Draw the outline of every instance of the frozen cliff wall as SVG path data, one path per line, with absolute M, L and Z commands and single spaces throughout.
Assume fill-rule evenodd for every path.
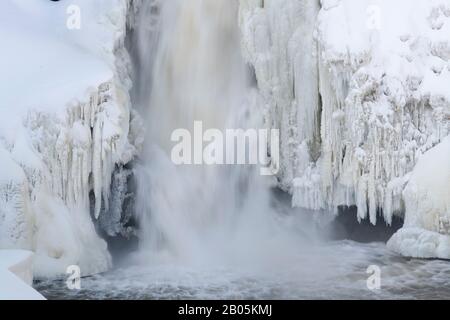
M 282 0 L 241 0 L 240 24 L 243 36 L 243 50 L 248 61 L 254 67 L 260 93 L 265 103 L 266 120 L 269 126 L 281 129 L 282 140 L 280 186 L 293 194 L 293 205 L 316 210 L 334 210 L 341 205 L 357 205 L 359 219 L 369 219 L 374 225 L 381 213 L 388 224 L 393 214 L 405 212 L 403 192 L 411 172 L 422 155 L 449 134 L 450 102 L 450 61 L 449 57 L 450 39 L 450 0 L 389 1 L 333 0 L 314 1 Z
M 129 0 L 78 0 L 67 2 L 12 0 L 0 4 L 0 36 L 3 42 L 0 58 L 1 87 L 0 96 L 0 155 L 2 166 L 0 173 L 0 248 L 21 248 L 35 250 L 35 271 L 38 276 L 51 276 L 64 272 L 68 265 L 79 265 L 83 274 L 105 271 L 111 263 L 106 243 L 98 237 L 91 219 L 89 193 L 94 195 L 94 215 L 97 219 L 102 208 L 108 206 L 112 172 L 116 166 L 128 163 L 137 154 L 137 138 L 129 124 L 134 121 L 128 93 L 131 83 L 129 76 L 130 63 L 124 44 Z

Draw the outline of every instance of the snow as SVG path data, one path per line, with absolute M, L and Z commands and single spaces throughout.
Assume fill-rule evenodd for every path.
M 390 224 L 394 214 L 403 215 L 405 198 L 403 192 L 412 171 L 422 155 L 450 134 L 449 50 L 450 44 L 450 2 L 446 0 L 397 0 L 324 0 L 320 1 L 276 0 L 257 1 L 241 0 L 240 22 L 244 55 L 254 69 L 260 94 L 264 102 L 263 110 L 268 126 L 281 129 L 281 170 L 279 176 L 279 186 L 293 195 L 292 206 L 335 212 L 338 205 L 358 206 L 358 219 L 368 219 L 375 225 L 381 219 Z
M 22 250 L 0 250 L 0 300 L 42 300 L 46 299 L 31 287 L 33 278 L 32 267 L 32 263 L 33 253 Z
M 388 244 L 389 248 L 403 255 L 407 256 L 425 258 L 431 258 L 436 257 L 446 259 L 450 259 L 450 137 L 448 137 L 439 144 L 427 152 L 421 157 L 413 171 L 404 192 L 405 205 L 406 209 L 404 226 L 391 238 Z
M 100 56 L 96 57 L 85 48 L 77 48 L 76 40 L 70 39 L 88 35 L 88 29 L 94 29 L 84 26 L 81 30 L 71 31 L 65 27 L 66 11 L 66 6 L 52 4 L 48 1 L 36 1 L 31 7 L 27 1 L 13 0 L 2 4 L 0 36 L 4 42 L 0 64 L 3 79 L 7 79 L 6 90 L 1 90 L 0 99 L 3 112 L 15 105 L 15 112 L 9 116 L 9 127 L 1 126 L 2 130 L 16 127 L 30 107 L 49 112 L 65 112 L 63 106 L 73 98 L 84 98 L 86 89 L 91 86 L 96 87 L 100 83 L 108 81 L 113 77 L 110 69 Z M 87 41 L 91 40 L 94 35 L 89 35 Z M 83 21 L 89 19 L 82 17 Z
M 131 85 L 129 77 L 130 62 L 124 46 L 129 0 L 77 0 L 66 2 L 11 0 L 0 3 L 0 37 L 3 41 L 0 56 L 0 78 L 2 89 L 0 93 L 0 157 L 2 165 L 0 169 L 0 248 L 21 248 L 35 251 L 35 275 L 42 277 L 50 277 L 65 273 L 67 265 L 79 264 L 84 275 L 104 271 L 112 264 L 106 243 L 97 235 L 90 214 L 89 192 L 93 190 L 95 197 L 94 215 L 99 218 L 102 202 L 108 204 L 111 176 L 116 164 L 127 164 L 137 153 L 133 137 L 129 138 L 131 115 L 128 91 Z M 80 7 L 81 29 L 69 29 L 66 24 L 71 14 L 68 5 Z

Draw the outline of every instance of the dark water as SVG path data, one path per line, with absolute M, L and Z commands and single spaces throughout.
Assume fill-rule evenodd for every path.
M 163 263 L 150 266 L 138 265 L 116 269 L 104 274 L 83 278 L 81 284 L 82 290 L 68 290 L 64 280 L 35 282 L 35 288 L 49 299 L 450 299 L 450 262 L 438 260 L 422 260 L 401 258 L 388 251 L 383 243 L 362 244 L 350 241 L 340 241 L 327 244 L 321 253 L 329 255 L 321 265 L 315 265 L 318 260 L 314 256 L 312 264 L 306 255 L 297 265 L 286 265 L 272 269 L 258 268 L 251 269 L 226 267 L 198 266 L 193 267 Z M 367 286 L 368 273 L 367 269 L 371 264 L 380 267 L 381 289 L 369 290 Z

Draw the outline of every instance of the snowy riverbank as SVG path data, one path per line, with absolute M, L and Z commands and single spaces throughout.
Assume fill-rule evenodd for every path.
M 95 218 L 99 217 L 102 205 L 107 207 L 110 191 L 111 176 L 116 167 L 128 163 L 137 152 L 130 132 L 131 110 L 128 92 L 131 85 L 129 78 L 129 61 L 124 42 L 129 1 L 125 0 L 78 0 L 67 2 L 13 0 L 0 3 L 0 37 L 3 41 L 0 63 L 1 84 L 0 99 L 0 226 L 0 248 L 35 250 L 35 272 L 38 277 L 51 277 L 63 273 L 68 265 L 78 264 L 84 275 L 108 270 L 112 262 L 105 241 L 98 236 L 91 218 L 90 205 L 92 200 Z
M 44 300 L 45 298 L 35 290 L 32 288 L 33 276 L 33 253 L 22 250 L 0 250 L 0 300 Z
M 450 257 L 450 219 L 448 193 L 450 169 L 448 159 L 450 123 L 450 40 L 450 4 L 443 0 L 420 0 L 376 1 L 376 7 L 367 0 L 240 0 L 239 22 L 244 57 L 253 67 L 258 88 L 255 109 L 265 116 L 267 126 L 281 131 L 281 168 L 278 186 L 293 195 L 292 206 L 330 213 L 336 212 L 338 206 L 358 206 L 358 220 L 368 219 L 373 223 L 391 223 L 393 215 L 406 216 L 406 231 L 400 231 L 389 245 L 400 254 L 417 257 Z M 132 111 L 129 90 L 131 86 L 131 60 L 125 47 L 125 40 L 130 13 L 131 0 L 97 0 L 49 1 L 9 0 L 0 2 L 0 37 L 2 41 L 0 62 L 0 249 L 25 249 L 35 251 L 34 266 L 35 277 L 51 278 L 64 273 L 68 265 L 79 265 L 83 275 L 102 272 L 111 267 L 111 257 L 106 244 L 95 228 L 95 220 L 109 225 L 111 230 L 120 230 L 125 173 L 117 180 L 114 173 L 133 161 L 139 153 L 143 138 L 138 116 Z M 180 74 L 166 76 L 169 90 L 160 92 L 161 112 L 166 112 L 168 97 L 180 93 Z M 188 64 L 193 69 L 186 73 L 186 80 L 200 69 L 181 53 L 178 67 Z M 13 275 L 6 271 L 5 283 L 17 284 Z M 181 197 L 168 187 L 167 192 L 175 202 Z M 185 106 L 177 104 L 186 97 L 182 95 L 173 104 L 183 111 Z M 0 256 L 0 264 L 10 264 L 8 255 Z M 206 100 L 203 108 L 224 99 Z M 200 92 L 212 83 L 206 76 Z M 114 188 L 123 193 L 115 198 L 110 195 Z M 199 30 L 203 28 L 205 20 L 195 20 Z M 200 64 L 205 62 L 193 53 L 193 61 Z M 221 66 L 220 62 L 212 61 L 208 65 Z M 107 210 L 111 201 L 115 210 Z M 180 189 L 179 193 L 189 194 L 186 189 Z M 206 181 L 199 180 L 199 190 Z M 162 121 L 156 114 L 154 123 Z M 149 6 L 149 12 L 160 12 Z M 366 16 L 373 18 L 369 26 Z

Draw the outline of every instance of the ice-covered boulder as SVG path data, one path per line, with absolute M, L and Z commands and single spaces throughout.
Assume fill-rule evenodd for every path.
M 389 225 L 393 215 L 404 213 L 403 192 L 410 174 L 421 155 L 444 139 L 450 133 L 450 61 L 448 53 L 450 46 L 450 2 L 446 0 L 380 0 L 375 2 L 367 0 L 267 0 L 263 1 L 241 0 L 240 24 L 243 36 L 243 51 L 249 63 L 254 67 L 257 83 L 264 105 L 261 111 L 265 113 L 267 125 L 281 130 L 281 167 L 278 184 L 293 195 L 293 205 L 316 210 L 334 210 L 341 205 L 358 207 L 358 219 L 369 219 L 374 224 L 382 217 Z
M 388 247 L 401 254 L 406 256 L 422 258 L 436 258 L 450 259 L 450 135 L 436 146 L 428 151 L 421 157 L 413 171 L 404 192 L 405 205 L 406 209 L 404 226 L 392 237 L 388 243 Z

